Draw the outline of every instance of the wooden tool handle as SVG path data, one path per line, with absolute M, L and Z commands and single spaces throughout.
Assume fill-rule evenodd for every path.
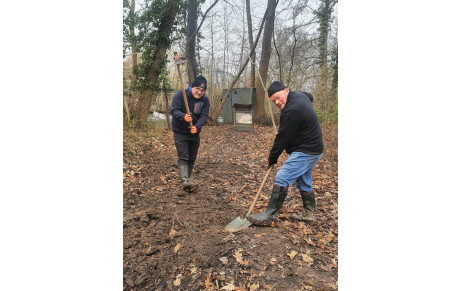
M 178 73 L 179 75 L 180 81 L 183 97 L 185 103 L 187 114 L 189 114 L 190 116 L 190 112 L 189 108 L 185 91 L 183 83 L 182 75 L 180 69 L 180 64 L 176 64 L 177 66 Z M 192 121 L 190 121 L 190 127 L 194 126 L 193 125 Z
M 270 174 L 273 167 L 273 165 L 271 165 L 267 171 L 261 185 L 260 186 L 258 191 L 250 207 L 248 213 L 247 211 L 246 217 L 248 217 L 251 213 L 255 205 L 257 200 L 260 195 L 265 184 Z

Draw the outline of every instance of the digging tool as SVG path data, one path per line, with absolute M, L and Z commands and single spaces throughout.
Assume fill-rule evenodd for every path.
M 183 98 L 185 103 L 187 114 L 190 115 L 190 111 L 189 108 L 185 91 L 183 83 L 182 74 L 180 69 L 180 65 L 183 63 L 184 63 L 188 62 L 176 53 L 178 52 L 174 52 L 174 60 L 177 67 L 179 77 L 182 91 Z M 193 126 L 192 121 L 189 122 L 191 128 Z
M 264 178 L 252 203 L 244 219 L 242 219 L 238 217 L 228 224 L 225 228 L 226 231 L 232 232 L 236 232 L 248 227 L 253 224 L 246 218 L 252 213 L 252 212 L 257 200 L 260 195 L 265 184 L 270 174 L 273 167 L 273 165 L 271 165 L 267 171 Z

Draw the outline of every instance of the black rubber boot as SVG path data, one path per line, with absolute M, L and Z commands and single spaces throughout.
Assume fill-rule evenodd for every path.
M 183 188 L 184 191 L 188 191 L 192 188 L 193 184 L 189 181 L 189 176 L 188 171 L 189 173 L 188 166 L 189 165 L 183 164 L 179 164 L 179 175 Z
M 312 223 L 316 221 L 315 214 L 316 207 L 315 196 L 313 190 L 309 192 L 300 192 L 303 204 L 304 213 L 302 215 L 294 214 L 292 216 L 294 219 L 302 221 L 309 223 Z
M 272 221 L 276 221 L 276 216 L 278 212 L 281 208 L 284 202 L 287 195 L 288 189 L 283 187 L 278 186 L 274 186 L 272 191 L 271 198 L 267 207 L 265 211 L 259 214 L 255 215 L 250 215 L 248 218 L 249 221 L 256 225 L 266 226 L 270 225 Z

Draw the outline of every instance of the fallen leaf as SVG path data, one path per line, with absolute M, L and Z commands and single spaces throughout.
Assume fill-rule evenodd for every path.
M 214 285 L 211 281 L 211 275 L 209 272 L 206 276 L 205 283 L 206 290 L 208 290 L 208 287 L 213 287 Z
M 294 257 L 299 253 L 293 250 L 291 252 L 287 254 L 291 259 L 291 260 L 295 258 Z
M 331 242 L 335 237 L 335 235 L 332 231 L 332 229 L 331 229 L 328 234 L 329 235 L 326 235 L 325 239 L 327 243 Z
M 273 257 L 270 261 L 271 264 L 275 264 L 277 261 L 277 259 Z
M 331 259 L 333 265 L 335 266 L 333 267 L 337 267 L 337 260 L 334 258 Z
M 255 234 L 254 236 L 257 238 L 259 238 L 263 236 L 263 234 Z
M 235 288 L 236 287 L 232 284 L 230 283 L 221 288 L 223 290 L 234 290 Z
M 228 258 L 226 257 L 222 257 L 218 259 L 225 265 L 229 264 L 228 263 Z
M 334 264 L 330 264 L 325 266 L 321 265 L 320 267 L 321 269 L 328 272 L 331 271 L 334 266 L 332 265 Z
M 239 264 L 243 265 L 248 266 L 249 262 L 249 260 L 243 260 L 242 255 L 242 250 L 244 249 L 240 248 L 239 250 L 235 251 L 234 255 L 233 255 L 236 259 Z
M 178 232 L 176 231 L 172 228 L 170 232 L 169 231 L 169 235 L 172 239 Z
M 178 243 L 174 249 L 174 253 L 176 253 L 180 250 L 179 249 L 183 247 L 183 244 L 182 243 Z
M 181 282 L 181 279 L 180 278 L 176 278 L 178 279 L 174 280 L 173 285 L 176 286 L 180 286 Z
M 259 290 L 260 286 L 259 287 L 259 283 L 254 283 L 256 284 L 251 284 L 249 287 L 249 291 L 255 291 Z
M 311 258 L 309 254 L 301 254 L 303 261 L 304 261 L 309 265 L 311 266 L 313 263 L 313 259 Z
M 332 230 L 330 230 L 328 234 L 319 240 L 318 243 L 320 247 L 328 244 L 333 240 L 335 236 L 332 232 Z
M 309 236 L 308 238 L 304 239 L 306 243 L 307 242 L 309 245 L 314 246 L 315 246 L 315 244 L 311 239 Z

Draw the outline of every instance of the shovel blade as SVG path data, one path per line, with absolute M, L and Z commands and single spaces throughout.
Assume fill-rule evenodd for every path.
M 246 228 L 253 224 L 248 220 L 246 218 L 242 219 L 239 217 L 238 217 L 231 222 L 225 227 L 225 230 L 231 232 L 236 232 Z

